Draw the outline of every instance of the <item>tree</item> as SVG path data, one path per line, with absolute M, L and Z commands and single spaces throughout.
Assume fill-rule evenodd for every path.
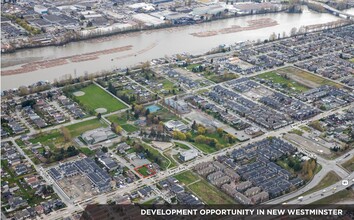
M 221 128 L 217 128 L 217 132 L 220 138 L 221 136 L 222 138 L 223 133 L 223 129 Z
M 73 146 L 69 146 L 67 149 L 67 153 L 68 157 L 71 157 L 77 155 L 79 153 L 77 149 Z
M 196 131 L 197 127 L 196 121 L 193 121 L 193 123 L 191 127 L 194 131 L 195 129 Z
M 205 134 L 205 130 L 206 131 L 204 127 L 203 126 L 199 126 L 197 130 L 198 130 L 198 134 L 200 135 Z
M 98 119 L 100 120 L 102 117 L 101 113 L 98 113 L 97 116 Z
M 297 32 L 297 28 L 295 27 L 293 27 L 290 32 L 290 36 L 295 36 Z
M 192 134 L 189 132 L 186 133 L 186 138 L 188 141 L 192 140 Z
M 108 148 L 107 147 L 103 147 L 101 148 L 102 152 L 107 153 L 108 152 Z
M 145 116 L 147 117 L 150 113 L 150 109 L 148 107 L 145 112 Z
M 19 95 L 22 96 L 30 94 L 29 93 L 28 87 L 24 86 L 20 86 L 19 89 Z
M 62 126 L 61 129 L 61 131 L 63 135 L 65 142 L 70 142 L 72 139 L 70 131 L 69 132 L 68 128 Z
M 181 140 L 186 140 L 186 135 L 182 132 L 175 130 L 174 132 L 173 130 L 172 136 L 174 139 Z
M 115 128 L 115 133 L 120 134 L 122 131 L 123 130 L 121 126 L 119 125 L 118 124 Z
M 270 41 L 274 41 L 276 38 L 276 34 L 274 32 L 270 35 L 269 40 Z

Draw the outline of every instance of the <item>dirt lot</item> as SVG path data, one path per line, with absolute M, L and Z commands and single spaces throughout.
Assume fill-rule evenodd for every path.
M 59 181 L 58 180 L 58 184 L 69 197 L 80 201 L 91 197 L 97 194 L 93 189 L 92 189 L 90 180 L 86 177 L 79 175 L 75 175 L 77 176 L 69 177 L 65 178 Z
M 285 139 L 293 143 L 298 145 L 302 148 L 306 150 L 314 153 L 320 155 L 326 156 L 328 157 L 331 153 L 331 151 L 329 149 L 318 144 L 309 139 L 307 139 L 303 137 L 296 134 L 289 133 L 284 136 Z
M 253 100 L 257 100 L 265 96 L 269 96 L 274 93 L 270 90 L 262 86 L 258 88 L 254 88 L 249 91 L 244 93 L 244 95 Z

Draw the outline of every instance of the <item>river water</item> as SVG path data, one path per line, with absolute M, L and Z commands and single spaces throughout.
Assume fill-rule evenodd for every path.
M 68 74 L 76 76 L 99 71 L 131 66 L 140 62 L 178 53 L 186 52 L 194 54 L 201 54 L 221 44 L 232 44 L 237 42 L 249 40 L 268 39 L 273 32 L 282 34 L 285 31 L 288 35 L 292 27 L 300 27 L 305 25 L 320 24 L 338 20 L 339 18 L 326 13 L 321 14 L 305 9 L 302 14 L 291 14 L 283 13 L 260 15 L 255 15 L 221 20 L 190 26 L 132 33 L 125 35 L 118 35 L 108 38 L 75 42 L 59 47 L 46 47 L 22 50 L 9 54 L 3 54 L 1 64 L 3 70 L 19 69 L 21 65 L 35 61 L 45 60 L 76 55 L 114 48 L 131 45 L 133 49 L 109 54 L 100 55 L 98 59 L 76 63 L 72 62 L 59 66 L 43 69 L 38 69 L 34 71 L 21 74 L 2 76 L 1 90 L 16 88 L 22 85 L 27 85 L 42 80 L 50 80 L 59 79 Z M 249 20 L 268 18 L 277 21 L 278 25 L 258 29 L 225 34 L 220 34 L 207 37 L 199 37 L 191 35 L 193 33 L 207 31 L 217 31 L 223 28 L 229 28 L 234 25 L 244 26 L 248 25 Z
M 350 9 L 343 10 L 343 12 L 347 13 L 351 15 L 354 15 L 354 8 L 350 8 Z

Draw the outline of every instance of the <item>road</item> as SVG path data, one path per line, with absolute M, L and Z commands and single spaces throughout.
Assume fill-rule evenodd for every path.
M 310 204 L 327 197 L 334 194 L 335 193 L 343 190 L 349 187 L 354 185 L 354 172 L 352 173 L 341 180 L 332 185 L 325 188 L 321 190 L 315 192 L 308 195 L 302 196 L 304 197 L 300 200 L 298 199 L 294 199 L 288 202 L 287 204 Z M 348 185 L 343 185 L 342 182 L 343 180 L 347 180 L 348 181 Z

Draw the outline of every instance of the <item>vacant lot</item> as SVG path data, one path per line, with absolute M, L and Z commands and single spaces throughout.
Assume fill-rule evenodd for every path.
M 354 172 L 354 156 L 351 156 L 353 157 L 341 165 L 344 167 L 344 168 L 351 172 Z
M 174 176 L 178 181 L 186 185 L 187 185 L 196 181 L 200 179 L 198 176 L 191 171 L 187 171 L 183 172 Z
M 138 172 L 144 176 L 145 177 L 149 176 L 150 174 L 147 167 L 145 166 L 144 166 L 140 168 L 139 167 Z
M 300 69 L 293 67 L 286 67 L 274 71 L 261 74 L 256 77 L 260 78 L 270 80 L 274 83 L 279 83 L 282 87 L 287 88 L 291 88 L 294 92 L 299 93 L 304 92 L 310 89 L 318 87 L 322 85 L 329 85 L 334 86 L 338 88 L 342 88 L 342 85 L 321 77 Z
M 202 179 L 202 180 L 199 181 L 188 186 L 188 188 L 192 191 L 201 199 L 207 204 L 235 204 L 236 202 L 231 198 L 219 190 L 215 187 L 211 185 L 206 181 Z
M 279 69 L 277 72 L 281 74 L 287 74 L 287 76 L 291 79 L 296 81 L 301 84 L 302 84 L 311 88 L 314 88 L 323 85 L 331 85 L 339 88 L 343 87 L 341 85 L 324 78 L 310 73 L 294 67 L 285 67 L 287 68 Z
M 77 96 L 76 98 L 80 103 L 80 104 L 93 111 L 94 111 L 99 108 L 105 108 L 107 111 L 107 113 L 116 111 L 127 107 L 126 105 L 115 98 L 99 87 L 93 84 L 90 85 L 80 90 L 81 91 L 85 93 L 83 96 Z

